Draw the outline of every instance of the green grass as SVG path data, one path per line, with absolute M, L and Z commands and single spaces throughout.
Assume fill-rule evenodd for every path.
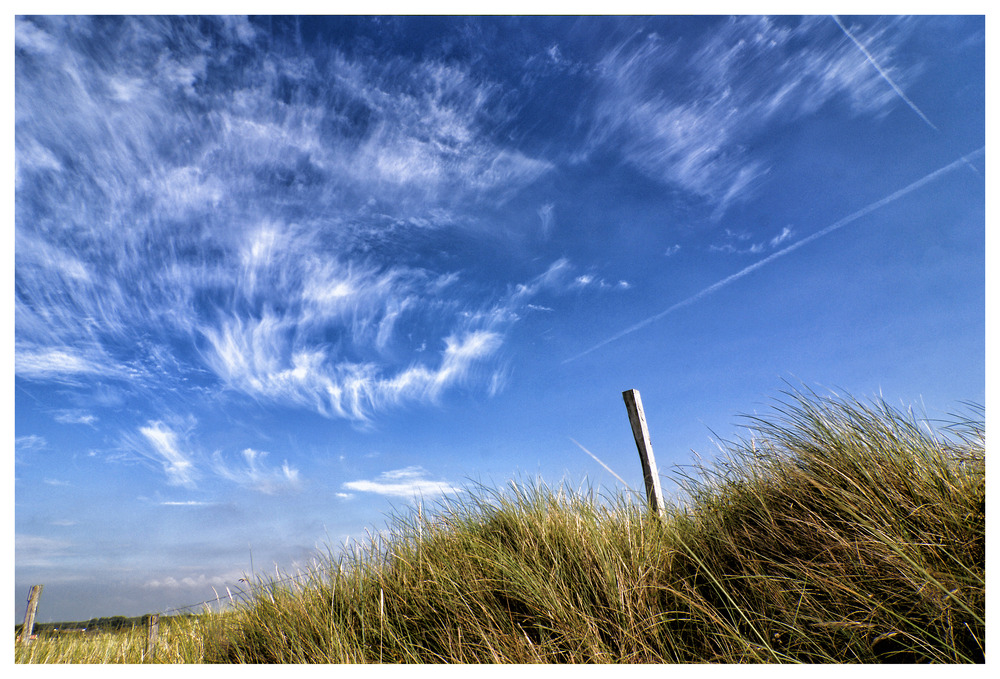
M 322 556 L 300 577 L 256 581 L 251 597 L 233 611 L 206 616 L 179 635 L 188 650 L 156 657 L 163 662 L 289 663 L 461 662 L 466 663 L 745 663 L 768 662 L 845 663 L 912 662 L 965 663 L 985 661 L 985 428 L 981 410 L 933 432 L 922 420 L 884 405 L 793 394 L 767 419 L 749 418 L 749 438 L 727 444 L 723 458 L 712 466 L 679 472 L 687 496 L 656 519 L 631 493 L 607 497 L 585 490 L 512 483 L 504 490 L 476 488 L 429 511 L 393 516 L 388 531 L 346 554 Z M 17 662 L 72 662 L 34 650 L 31 658 L 19 653 Z M 122 649 L 111 662 L 136 662 L 135 650 Z

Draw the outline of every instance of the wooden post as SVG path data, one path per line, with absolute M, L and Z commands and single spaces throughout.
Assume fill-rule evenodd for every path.
M 40 595 L 44 585 L 36 585 L 31 587 L 29 594 L 27 607 L 20 637 L 20 640 L 25 644 L 30 643 L 34 624 L 34 620 Z
M 158 633 L 159 614 L 153 614 L 149 616 L 147 626 L 146 660 L 152 661 L 155 657 L 156 645 Z
M 632 430 L 641 461 L 647 498 L 651 510 L 658 514 L 662 515 L 665 508 L 658 473 L 645 417 L 639 392 L 633 388 L 622 393 L 627 409 Z

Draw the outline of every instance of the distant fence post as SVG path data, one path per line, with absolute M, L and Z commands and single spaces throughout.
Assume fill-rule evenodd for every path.
M 659 477 L 640 396 L 638 390 L 632 389 L 622 392 L 627 409 L 632 430 L 641 461 L 647 498 L 651 510 L 659 515 L 663 514 L 665 506 L 660 485 Z
M 35 585 L 31 587 L 28 598 L 28 603 L 22 628 L 21 634 L 19 638 L 25 644 L 30 643 L 33 630 L 35 616 L 40 595 L 44 585 Z
M 155 659 L 156 645 L 158 634 L 158 630 L 159 614 L 153 614 L 148 617 L 147 628 L 146 660 L 150 661 Z

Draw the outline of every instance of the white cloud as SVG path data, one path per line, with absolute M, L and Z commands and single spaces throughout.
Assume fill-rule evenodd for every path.
M 41 436 L 32 434 L 15 438 L 15 448 L 18 450 L 38 450 L 47 447 L 47 442 L 45 438 Z
M 429 498 L 441 495 L 459 493 L 462 489 L 446 482 L 427 480 L 427 471 L 420 466 L 412 466 L 407 468 L 383 472 L 374 480 L 362 480 L 347 482 L 342 485 L 345 489 L 361 492 L 365 492 L 396 497 L 413 498 Z
M 21 177 L 27 174 L 44 172 L 45 170 L 59 172 L 63 170 L 63 165 L 51 150 L 36 139 L 28 139 L 23 141 L 19 140 L 16 143 L 15 166 L 15 190 L 19 187 Z
M 194 464 L 189 455 L 181 449 L 182 442 L 180 436 L 169 426 L 161 421 L 150 421 L 148 425 L 139 428 L 139 432 L 144 438 L 147 444 L 145 451 L 138 451 L 160 463 L 170 484 L 192 487 L 198 475 Z
M 402 403 L 408 401 L 436 401 L 447 388 L 464 382 L 468 379 L 475 364 L 491 356 L 501 345 L 502 339 L 499 333 L 485 330 L 476 330 L 446 337 L 440 364 L 433 369 L 418 365 L 402 371 L 393 376 L 373 381 L 371 385 L 356 383 L 356 386 L 363 387 L 366 393 L 366 400 L 376 405 Z
M 776 248 L 794 236 L 792 228 L 785 226 L 780 233 L 768 240 L 755 242 L 749 242 L 755 238 L 751 233 L 744 231 L 735 232 L 727 228 L 724 232 L 723 242 L 719 244 L 713 244 L 709 246 L 709 251 L 741 255 L 755 255 L 763 253 L 769 249 Z
M 77 424 L 92 425 L 99 419 L 92 414 L 79 410 L 60 410 L 54 415 L 54 419 L 58 422 L 64 424 Z
M 354 153 L 346 156 L 345 174 L 359 181 L 394 191 L 396 203 L 410 197 L 434 201 L 495 195 L 502 203 L 515 192 L 553 169 L 551 162 L 526 156 L 518 150 L 505 148 L 488 139 L 480 128 L 480 118 L 491 109 L 499 90 L 495 84 L 476 80 L 464 67 L 436 62 L 394 63 L 387 66 L 347 61 L 338 54 L 339 81 L 346 93 L 364 105 L 376 122 L 369 124 L 367 135 Z
M 143 179 L 142 186 L 147 192 L 155 197 L 157 210 L 161 216 L 171 216 L 180 218 L 218 207 L 222 201 L 227 187 L 219 176 L 208 174 L 202 168 L 195 166 L 169 168 L 162 176 L 156 176 Z
M 291 467 L 286 461 L 279 467 L 268 468 L 263 463 L 268 453 L 248 448 L 240 453 L 244 463 L 237 465 L 226 462 L 219 452 L 214 455 L 214 469 L 218 475 L 251 490 L 270 495 L 281 492 L 298 490 L 302 486 L 298 470 Z
M 505 387 L 509 378 L 509 369 L 495 371 L 492 375 L 488 392 L 491 397 L 498 395 Z
M 786 226 L 782 230 L 782 232 L 770 240 L 770 246 L 773 248 L 793 237 L 794 233 L 791 228 Z
M 573 286 L 580 289 L 589 288 L 601 290 L 611 289 L 626 290 L 630 288 L 631 284 L 625 280 L 620 280 L 615 283 L 608 283 L 605 279 L 596 277 L 590 274 L 584 274 L 575 278 L 573 282 Z
M 221 16 L 219 19 L 237 41 L 243 44 L 251 44 L 257 35 L 257 31 L 252 25 L 247 17 L 241 16 Z
M 35 24 L 20 17 L 15 17 L 15 44 L 16 48 L 37 53 L 54 53 L 58 47 L 58 43 L 53 37 L 43 30 L 38 28 Z
M 438 366 L 416 363 L 399 370 L 370 361 L 357 362 L 338 354 L 319 342 L 304 345 L 298 338 L 307 328 L 294 317 L 280 318 L 269 314 L 260 319 L 231 319 L 218 328 L 203 328 L 208 345 L 205 355 L 209 366 L 229 387 L 258 398 L 307 406 L 328 417 L 342 417 L 361 422 L 368 421 L 373 414 L 391 406 L 407 402 L 435 401 L 447 388 L 464 382 L 476 362 L 487 358 L 500 346 L 502 339 L 500 333 L 484 330 L 463 331 L 443 338 L 444 347 Z M 384 326 L 376 344 L 383 347 L 387 341 L 387 330 Z
M 893 103 L 893 93 L 850 41 L 835 39 L 841 32 L 828 17 L 807 17 L 791 21 L 737 16 L 716 27 L 696 50 L 679 50 L 678 45 L 654 34 L 634 36 L 608 53 L 599 66 L 601 88 L 595 121 L 583 155 L 596 148 L 617 147 L 625 160 L 649 176 L 702 197 L 714 206 L 716 219 L 733 203 L 746 198 L 768 171 L 767 162 L 745 150 L 757 136 L 817 110 L 838 97 L 847 101 L 854 113 L 879 114 Z M 879 63 L 891 63 L 892 37 L 882 32 L 878 44 L 883 51 Z
M 569 260 L 565 258 L 560 258 L 554 262 L 541 274 L 537 276 L 528 283 L 515 286 L 510 303 L 515 304 L 535 296 L 545 290 L 556 290 L 562 285 L 562 281 L 571 268 Z
M 25 349 L 15 350 L 15 370 L 17 375 L 26 379 L 45 380 L 56 380 L 83 375 L 104 375 L 117 372 L 93 358 L 68 348 L 53 348 Z
M 171 575 L 147 581 L 143 586 L 149 589 L 167 589 L 171 590 L 194 589 L 204 590 L 210 586 L 224 591 L 227 586 L 235 580 L 238 576 L 228 578 L 216 575 L 208 575 L 203 573 L 196 575 L 183 577 L 178 579 Z
M 554 203 L 547 203 L 538 208 L 538 214 L 541 221 L 541 229 L 543 238 L 547 239 L 551 234 L 554 224 Z
M 503 343 L 505 329 L 520 318 L 516 310 L 543 290 L 560 291 L 569 262 L 562 258 L 529 283 L 514 286 L 506 297 L 479 310 L 459 312 L 457 325 L 453 319 L 459 300 L 449 301 L 446 294 L 460 278 L 455 272 L 433 276 L 425 271 L 398 266 L 384 269 L 317 255 L 314 236 L 273 223 L 259 228 L 241 248 L 241 290 L 249 305 L 264 308 L 257 313 L 230 313 L 199 323 L 197 331 L 204 340 L 201 355 L 207 366 L 230 388 L 262 400 L 297 404 L 329 417 L 343 417 L 362 423 L 389 407 L 409 402 L 435 402 L 446 390 L 478 375 L 476 365 L 491 358 Z M 439 338 L 399 336 L 399 324 L 412 320 L 433 321 L 442 314 L 453 327 Z M 442 348 L 438 359 L 420 356 L 437 341 Z M 384 360 L 411 351 L 405 363 Z M 330 344 L 330 333 L 339 333 L 340 341 Z

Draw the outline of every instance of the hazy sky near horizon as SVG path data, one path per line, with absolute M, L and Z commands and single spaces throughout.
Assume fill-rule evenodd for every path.
M 672 467 L 716 454 L 715 441 L 740 435 L 740 413 L 764 413 L 788 385 L 886 400 L 939 418 L 985 398 L 985 23 L 982 16 L 912 17 L 213 18 L 48 16 L 15 18 L 14 458 L 15 620 L 20 620 L 29 585 L 44 583 L 39 621 L 162 612 L 213 598 L 249 571 L 292 570 L 319 552 L 385 527 L 386 513 L 467 493 L 469 484 L 533 478 L 621 490 L 621 483 L 573 442 L 577 441 L 638 491 L 643 483 L 620 392 L 640 389 L 666 491 Z

